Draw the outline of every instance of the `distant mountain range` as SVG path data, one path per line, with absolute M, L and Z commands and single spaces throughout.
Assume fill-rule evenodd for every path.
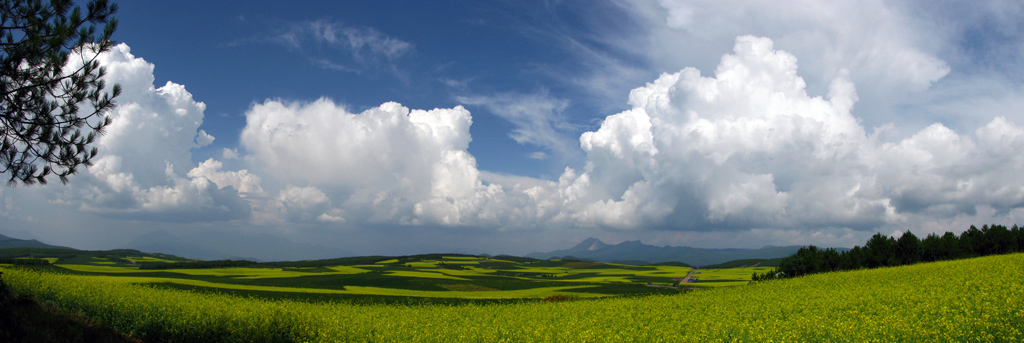
M 735 260 L 750 259 L 768 259 L 786 257 L 797 252 L 802 246 L 786 246 L 782 247 L 768 246 L 758 249 L 707 249 L 678 246 L 656 246 L 644 244 L 639 241 L 627 241 L 614 245 L 606 244 L 597 238 L 588 238 L 572 248 L 547 252 L 536 252 L 528 254 L 527 257 L 543 259 L 571 257 L 602 262 L 631 261 L 643 261 L 648 263 L 671 262 L 682 262 L 693 266 L 713 265 Z M 847 250 L 844 248 L 836 250 Z
M 61 246 L 57 246 L 46 244 L 34 239 L 30 240 L 26 240 L 13 238 L 2 235 L 0 235 L 0 249 L 17 248 L 40 248 L 63 249 L 72 249 L 70 248 Z
M 164 230 L 159 230 L 141 235 L 120 248 L 152 253 L 160 253 L 202 260 L 219 260 L 223 259 L 261 261 L 251 257 L 262 251 L 267 261 L 287 261 L 329 259 L 354 255 L 344 250 L 316 245 L 292 242 L 282 238 L 265 235 L 204 236 L 202 242 L 192 244 Z M 86 251 L 68 247 L 47 244 L 34 239 L 18 239 L 0 234 L 0 249 L 21 248 L 63 249 Z

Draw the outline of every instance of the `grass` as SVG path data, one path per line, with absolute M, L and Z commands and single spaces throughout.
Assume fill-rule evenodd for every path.
M 66 269 L 79 272 L 111 274 L 122 273 L 136 273 L 140 272 L 137 268 L 120 266 L 110 266 L 90 264 L 63 264 L 59 267 Z
M 496 289 L 470 284 L 439 284 L 439 286 L 452 291 L 467 292 L 490 291 L 497 291 Z
M 688 287 L 727 287 L 743 285 L 749 283 L 754 272 L 763 273 L 766 268 L 758 267 L 747 267 L 745 268 L 711 269 L 700 269 L 692 276 L 699 280 L 693 283 L 687 284 Z
M 212 288 L 269 292 L 281 292 L 315 294 L 377 295 L 434 298 L 500 299 L 537 298 L 566 293 L 564 291 L 595 286 L 579 285 L 548 287 L 538 287 L 512 290 L 464 291 L 448 291 L 445 287 L 438 285 L 439 291 L 363 286 L 345 286 L 341 289 L 334 289 L 299 287 L 283 287 L 248 284 L 248 285 L 213 282 L 200 280 L 156 277 L 122 276 L 114 277 L 92 276 L 82 276 L 118 284 L 150 284 L 171 283 L 190 286 Z M 600 296 L 600 294 L 587 294 L 579 296 L 587 297 Z
M 461 270 L 445 269 L 437 271 L 447 275 L 456 276 L 492 276 L 498 273 L 494 270 L 490 270 L 478 268 L 466 268 L 468 269 Z
M 1019 282 L 1024 279 L 1024 253 L 899 267 L 825 274 L 672 295 L 554 302 L 521 302 L 489 304 L 395 306 L 276 301 L 157 288 L 123 282 L 120 277 L 57 274 L 5 268 L 3 273 L 14 293 L 51 303 L 65 311 L 79 313 L 145 341 L 268 342 L 272 341 L 431 342 L 598 342 L 815 341 L 863 342 L 868 341 L 970 341 L 993 342 L 1024 340 L 1024 291 Z
M 445 260 L 457 260 L 472 261 L 476 261 L 481 260 L 481 258 L 473 256 L 443 256 L 442 258 Z
M 338 296 L 365 296 L 372 300 L 382 296 L 432 297 L 452 299 L 481 299 L 488 297 L 495 299 L 531 298 L 561 294 L 577 294 L 581 297 L 614 296 L 629 294 L 667 294 L 675 290 L 644 287 L 649 283 L 660 285 L 672 285 L 691 268 L 675 266 L 635 266 L 573 261 L 546 261 L 518 262 L 467 256 L 430 256 L 434 259 L 417 256 L 378 260 L 372 264 L 299 267 L 263 267 L 261 263 L 245 267 L 144 269 L 134 263 L 115 263 L 93 255 L 87 264 L 59 264 L 51 268 L 75 274 L 120 278 L 129 283 L 162 284 L 168 287 L 192 287 L 198 289 L 219 289 L 237 294 L 248 292 L 258 292 L 262 294 L 287 293 L 289 299 L 295 299 L 294 294 L 309 294 L 311 298 L 320 299 Z M 489 291 L 485 292 L 445 286 L 454 284 L 473 284 Z
M 633 280 L 626 276 L 586 276 L 586 274 L 577 274 L 572 277 L 564 277 L 562 281 L 575 282 L 584 282 L 607 283 L 629 283 Z
M 117 278 L 114 282 L 158 285 L 167 288 L 221 291 L 233 294 L 257 294 L 266 298 L 301 299 L 301 294 L 307 294 L 311 300 L 336 299 L 351 301 L 361 296 L 367 298 L 360 304 L 382 298 L 386 303 L 395 303 L 390 297 L 434 297 L 442 299 L 530 299 L 555 295 L 576 295 L 581 298 L 638 294 L 671 294 L 679 291 L 669 288 L 650 288 L 647 284 L 667 286 L 674 284 L 691 269 L 677 265 L 638 266 L 569 260 L 563 261 L 546 261 L 508 257 L 490 258 L 474 256 L 437 254 L 396 257 L 392 258 L 376 256 L 309 261 L 260 263 L 222 263 L 218 261 L 192 261 L 166 255 L 134 253 L 130 251 L 105 251 L 50 257 L 57 264 L 41 267 L 71 274 Z M 733 283 L 715 283 L 714 286 L 744 284 L 750 273 L 745 273 Z M 452 285 L 474 285 L 471 289 Z M 159 269 L 147 268 L 155 265 L 160 265 Z
M 447 275 L 439 272 L 416 271 L 414 270 L 398 270 L 394 271 L 390 271 L 386 272 L 386 275 L 419 278 L 443 279 L 458 280 L 467 280 L 467 279 L 459 277 Z
M 170 263 L 177 262 L 174 260 L 150 256 L 128 256 L 124 258 L 134 263 Z
M 400 296 L 353 294 L 329 294 L 321 293 L 317 294 L 296 292 L 283 292 L 275 291 L 269 292 L 252 290 L 230 289 L 184 285 L 169 283 L 162 284 L 150 284 L 153 288 L 176 290 L 213 296 L 232 296 L 250 299 L 257 299 L 267 301 L 290 301 L 316 304 L 321 303 L 348 304 L 366 306 L 379 306 L 396 305 L 411 306 L 434 305 L 444 305 L 449 306 L 471 304 L 502 304 L 532 301 L 528 299 L 482 299 L 460 298 L 431 298 Z
M 59 259 L 55 257 L 42 257 L 44 258 L 39 258 L 42 259 L 47 260 L 48 262 L 52 264 L 56 262 Z M 21 259 L 31 259 L 31 257 L 18 257 Z
M 403 263 L 407 266 L 413 268 L 434 268 L 436 267 L 436 263 L 431 261 L 416 261 L 414 262 L 409 262 Z
M 778 267 L 779 264 L 784 258 L 775 258 L 773 259 L 746 259 L 736 260 L 714 265 L 701 266 L 702 268 L 713 269 L 734 268 L 757 267 Z
M 274 294 L 281 294 L 280 298 L 297 299 L 297 294 L 307 294 L 312 299 L 343 299 L 347 301 L 359 296 L 375 299 L 382 297 L 407 297 L 453 299 L 531 299 L 559 295 L 572 295 L 582 298 L 635 294 L 665 294 L 671 290 L 643 287 L 652 280 L 662 283 L 669 283 L 671 278 L 636 276 L 637 273 L 655 275 L 679 272 L 678 267 L 648 268 L 639 271 L 612 265 L 587 265 L 585 269 L 558 268 L 558 277 L 500 276 L 498 271 L 541 274 L 555 270 L 550 267 L 535 267 L 501 260 L 506 270 L 480 268 L 472 264 L 463 264 L 463 269 L 443 269 L 439 262 L 449 263 L 446 256 L 443 260 L 424 260 L 373 264 L 347 266 L 278 268 L 232 267 L 201 269 L 140 269 L 135 265 L 61 264 L 51 268 L 76 274 L 110 278 L 115 282 L 134 284 L 155 284 L 161 287 L 219 290 L 235 294 L 259 294 L 268 298 L 278 298 Z M 473 263 L 488 260 L 459 257 L 455 261 Z M 450 285 L 474 285 L 469 288 Z M 404 267 L 411 264 L 418 267 Z
M 88 318 L 62 313 L 51 305 L 41 306 L 28 297 L 0 299 L 0 338 L 4 343 L 90 342 L 111 343 L 136 342 L 109 328 L 94 325 Z

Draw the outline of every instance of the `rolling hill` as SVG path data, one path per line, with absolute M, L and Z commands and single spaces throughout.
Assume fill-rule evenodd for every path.
M 19 248 L 34 248 L 57 249 L 71 249 L 71 248 L 60 246 L 56 246 L 43 243 L 36 240 L 28 240 L 18 239 L 0 235 L 0 249 Z

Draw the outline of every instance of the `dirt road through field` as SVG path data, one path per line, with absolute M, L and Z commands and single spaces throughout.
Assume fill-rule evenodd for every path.
M 684 277 L 680 283 L 681 284 L 689 283 L 688 282 L 688 281 L 696 271 L 695 267 L 694 269 L 690 269 L 692 270 Z

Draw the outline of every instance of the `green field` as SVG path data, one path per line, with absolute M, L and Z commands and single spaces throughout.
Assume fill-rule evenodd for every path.
M 676 284 L 691 270 L 687 267 L 669 266 L 635 266 L 575 261 L 543 260 L 512 260 L 461 255 L 424 255 L 393 258 L 381 257 L 374 259 L 359 258 L 333 261 L 349 265 L 324 265 L 324 260 L 279 263 L 213 262 L 240 266 L 216 267 L 201 267 L 202 261 L 190 261 L 165 255 L 155 256 L 139 253 L 120 254 L 95 252 L 81 252 L 76 256 L 47 257 L 43 254 L 29 254 L 34 258 L 45 258 L 54 264 L 45 268 L 55 272 L 101 278 L 113 283 L 153 285 L 159 287 L 275 299 L 369 303 L 385 303 L 406 302 L 397 298 L 418 298 L 430 303 L 490 302 L 494 300 L 539 300 L 554 296 L 588 298 L 646 294 L 675 294 L 684 290 Z M 725 283 L 685 284 L 687 289 L 721 286 Z M 734 284 L 748 283 L 751 273 L 740 273 Z
M 144 275 L 64 274 L 3 266 L 3 275 L 14 295 L 29 296 L 72 313 L 77 313 L 145 341 L 263 342 L 272 341 L 316 342 L 352 341 L 357 342 L 607 342 L 806 341 L 884 342 L 903 341 L 945 341 L 1016 342 L 1024 340 L 1024 288 L 1019 287 L 1024 276 L 1024 253 L 920 264 L 909 266 L 817 274 L 811 276 L 675 294 L 556 302 L 518 302 L 498 304 L 424 305 L 366 305 L 345 303 L 274 300 L 168 289 L 145 284 Z M 234 277 L 150 272 L 151 277 L 166 279 L 172 274 L 183 280 Z M 494 292 L 481 283 L 478 288 L 452 287 L 460 292 Z M 243 279 L 242 281 L 283 281 L 297 278 Z M 595 267 L 598 275 L 606 275 L 608 267 Z M 521 287 L 526 294 L 542 287 Z M 722 278 L 739 271 L 721 270 Z M 697 274 L 710 278 L 715 272 Z
M 736 286 L 746 284 L 750 281 L 753 272 L 764 273 L 769 271 L 773 268 L 763 267 L 745 267 L 742 268 L 706 269 L 699 269 L 693 276 L 699 279 L 697 282 L 689 285 L 696 285 L 706 287 L 715 287 Z

